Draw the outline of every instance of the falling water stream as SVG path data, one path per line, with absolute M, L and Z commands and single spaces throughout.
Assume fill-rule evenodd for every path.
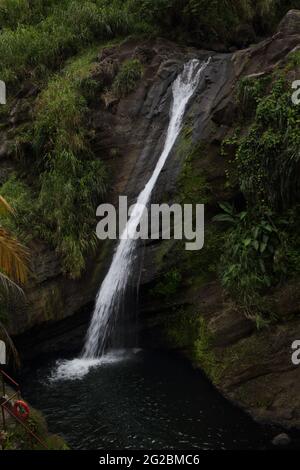
M 186 108 L 197 88 L 202 74 L 211 60 L 201 63 L 194 58 L 184 65 L 183 71 L 177 76 L 172 85 L 173 98 L 171 107 L 169 124 L 163 149 L 151 177 L 139 195 L 136 203 L 125 228 L 113 258 L 111 265 L 98 293 L 95 308 L 87 334 L 86 340 L 81 357 L 74 360 L 60 363 L 57 370 L 57 377 L 77 376 L 84 375 L 90 368 L 101 364 L 114 328 L 118 326 L 118 315 L 123 305 L 136 254 L 137 241 L 134 236 L 141 221 L 144 209 L 149 202 L 156 183 L 170 153 L 181 131 Z
M 111 316 L 116 315 L 123 301 L 131 271 L 132 261 L 135 255 L 136 242 L 134 235 L 143 215 L 143 209 L 149 202 L 153 189 L 180 132 L 186 107 L 189 101 L 196 89 L 202 72 L 205 68 L 207 63 L 200 65 L 197 60 L 192 60 L 184 66 L 183 71 L 174 82 L 172 87 L 173 95 L 173 101 L 169 125 L 163 150 L 159 158 L 155 169 L 150 179 L 140 194 L 134 209 L 122 235 L 120 243 L 118 247 L 107 275 L 103 282 L 97 297 L 96 306 L 88 332 L 86 343 L 84 348 L 83 357 L 88 359 L 98 357 L 103 355 L 110 332 L 111 325 L 115 324 Z

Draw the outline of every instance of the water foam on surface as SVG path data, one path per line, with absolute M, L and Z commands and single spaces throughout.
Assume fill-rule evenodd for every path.
M 50 382 L 53 382 L 61 380 L 78 380 L 83 378 L 93 369 L 100 367 L 111 365 L 132 359 L 137 354 L 142 350 L 140 349 L 132 349 L 128 350 L 117 350 L 109 352 L 100 358 L 91 359 L 81 358 L 76 358 L 72 360 L 60 360 L 56 362 L 56 365 L 49 378 Z

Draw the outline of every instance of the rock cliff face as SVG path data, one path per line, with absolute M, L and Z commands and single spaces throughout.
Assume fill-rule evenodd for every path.
M 98 95 L 90 109 L 89 126 L 94 131 L 93 148 L 105 162 L 110 171 L 113 182 L 109 201 L 116 203 L 119 194 L 128 196 L 130 201 L 134 201 L 153 169 L 163 142 L 167 124 L 171 97 L 170 84 L 185 61 L 195 57 L 202 59 L 209 57 L 209 52 L 195 50 L 191 48 L 181 48 L 165 40 L 145 41 L 127 40 L 119 46 L 114 46 L 101 51 L 95 63 L 93 80 L 106 80 L 108 85 L 112 82 L 119 65 L 127 59 L 136 58 L 142 62 L 144 69 L 143 79 L 134 93 L 122 100 L 118 100 L 106 93 Z M 33 275 L 26 289 L 26 304 L 16 306 L 14 312 L 10 317 L 9 329 L 12 335 L 20 337 L 19 343 L 26 351 L 34 354 L 43 351 L 55 351 L 61 348 L 72 349 L 82 342 L 97 291 L 110 262 L 113 250 L 112 244 L 108 243 L 99 246 L 98 254 L 88 261 L 87 270 L 79 281 L 70 280 L 63 276 L 61 263 L 55 252 L 50 250 L 43 242 L 35 241 L 30 245 Z M 19 125 L 27 116 L 23 114 L 22 98 L 13 109 L 13 126 Z M 3 173 L 2 182 L 9 173 L 9 163 L 10 153 L 5 151 L 2 160 Z M 32 334 L 36 339 L 36 348 L 32 346 Z M 70 335 L 70 331 L 75 325 L 76 333 Z M 176 174 L 172 178 L 172 186 L 176 181 Z M 3 147 L 9 148 L 8 141 Z M 65 341 L 65 333 L 69 339 Z M 177 174 L 180 169 L 177 164 Z M 95 216 L 95 230 L 97 220 Z
M 169 86 L 177 72 L 189 58 L 211 59 L 195 97 L 188 110 L 182 137 L 176 145 L 157 184 L 153 200 L 159 202 L 176 201 L 180 192 L 190 190 L 194 183 L 190 178 L 196 177 L 201 190 L 195 194 L 198 203 L 206 202 L 207 242 L 212 253 L 214 248 L 212 221 L 219 200 L 235 200 L 238 204 L 241 196 L 226 186 L 226 162 L 220 155 L 221 142 L 230 134 L 237 115 L 235 94 L 240 77 L 262 75 L 284 65 L 289 54 L 300 46 L 300 13 L 292 10 L 282 22 L 277 34 L 261 43 L 231 54 L 225 54 L 182 47 L 163 40 L 140 41 L 130 40 L 102 51 L 95 64 L 95 80 L 109 71 L 114 76 L 114 66 L 129 58 L 139 58 L 144 67 L 144 75 L 136 91 L 120 101 L 106 95 L 97 96 L 97 106 L 91 106 L 90 125 L 95 132 L 93 144 L 111 170 L 113 182 L 110 200 L 116 202 L 118 194 L 127 195 L 133 201 L 154 168 L 165 134 L 171 95 Z M 203 350 L 203 360 L 198 363 L 224 395 L 244 408 L 257 418 L 291 427 L 300 427 L 300 369 L 291 364 L 291 343 L 300 337 L 300 301 L 298 284 L 287 285 L 269 293 L 281 322 L 261 332 L 237 309 L 223 291 L 215 275 L 205 269 L 210 261 L 200 254 L 196 265 L 179 258 L 184 267 L 185 276 L 177 290 L 166 298 L 157 288 L 160 279 L 173 269 L 176 249 L 171 242 L 151 243 L 142 248 L 144 262 L 142 270 L 140 299 L 141 307 L 140 315 L 143 344 L 153 347 L 165 347 L 183 350 L 192 358 L 193 330 L 199 326 L 202 339 L 209 342 Z M 11 319 L 10 332 L 14 335 L 25 357 L 46 352 L 78 348 L 81 344 L 92 309 L 94 297 L 109 264 L 113 247 L 109 244 L 99 246 L 98 255 L 90 260 L 86 272 L 80 281 L 68 280 L 63 276 L 59 258 L 40 242 L 34 242 L 32 246 L 34 275 L 27 290 L 27 306 L 19 307 Z M 192 162 L 192 174 L 187 177 L 186 148 L 198 145 L 200 157 Z M 3 174 L 7 164 L 3 150 L 2 161 Z M 181 330 L 182 338 L 178 339 L 174 330 Z
M 205 269 L 205 264 L 211 262 L 201 253 L 202 259 L 196 266 L 196 271 L 201 278 L 195 281 L 195 263 L 186 264 L 184 257 L 174 261 L 173 256 L 178 256 L 171 243 L 165 241 L 164 246 L 145 248 L 152 254 L 145 257 L 144 282 L 152 286 L 152 290 L 142 289 L 142 311 L 146 326 L 144 338 L 147 344 L 176 346 L 202 367 L 221 392 L 231 400 L 243 407 L 257 419 L 292 427 L 300 427 L 299 375 L 299 367 L 293 366 L 291 359 L 291 345 L 300 334 L 299 309 L 299 285 L 296 281 L 270 292 L 269 299 L 279 320 L 278 324 L 260 332 L 227 297 L 217 281 Z M 193 142 L 201 141 L 203 148 L 201 159 L 195 163 L 193 169 L 201 173 L 209 187 L 209 199 L 206 205 L 206 244 L 213 243 L 210 221 L 217 202 L 226 198 L 239 204 L 240 194 L 231 193 L 225 184 L 224 159 L 220 158 L 220 144 L 225 137 L 230 135 L 233 122 L 237 115 L 235 95 L 237 82 L 241 77 L 262 76 L 277 68 L 284 67 L 290 53 L 300 47 L 299 11 L 289 13 L 280 25 L 279 32 L 271 38 L 259 44 L 229 56 L 215 56 L 207 72 L 207 85 L 204 93 L 198 95 L 191 106 L 190 114 L 193 125 Z M 161 306 L 163 289 L 153 288 L 157 274 L 157 265 L 161 265 L 162 277 L 166 281 L 168 274 L 179 263 L 183 263 L 181 284 L 168 300 Z M 174 172 L 175 157 L 169 161 L 165 172 L 166 180 L 157 186 L 163 187 Z M 194 344 L 196 328 L 201 339 Z M 292 81 L 298 79 L 295 70 L 290 77 Z M 199 351 L 195 356 L 195 346 Z M 211 250 L 209 256 L 215 256 Z
M 120 46 L 104 49 L 95 63 L 94 79 L 99 80 L 116 66 L 127 59 L 134 57 L 138 58 L 143 62 L 145 71 L 143 80 L 137 90 L 127 98 L 120 101 L 102 95 L 96 97 L 97 105 L 92 107 L 90 111 L 89 124 L 94 133 L 93 147 L 109 168 L 113 179 L 111 201 L 116 202 L 119 194 L 127 194 L 132 202 L 143 186 L 155 163 L 161 145 L 168 120 L 168 111 L 171 97 L 169 86 L 184 61 L 195 56 L 207 57 L 209 53 L 194 51 L 190 49 L 181 49 L 173 44 L 158 40 L 154 42 L 127 41 Z M 111 250 L 103 245 L 99 247 L 99 255 L 90 260 L 87 270 L 80 281 L 67 280 L 63 275 L 60 261 L 55 252 L 51 251 L 45 244 L 35 241 L 30 245 L 33 275 L 26 289 L 27 301 L 25 306 L 19 306 L 10 318 L 11 322 L 9 328 L 12 335 L 19 335 L 36 326 L 56 322 L 73 315 L 94 300 L 98 288 L 111 256 Z M 18 126 L 25 118 L 21 99 L 13 109 L 13 126 Z M 2 156 L 2 181 L 5 181 L 9 168 L 6 172 L 10 155 L 7 150 Z M 9 142 L 4 142 L 3 147 L 9 148 Z M 108 81 L 112 81 L 114 71 Z M 95 216 L 95 230 L 97 220 Z

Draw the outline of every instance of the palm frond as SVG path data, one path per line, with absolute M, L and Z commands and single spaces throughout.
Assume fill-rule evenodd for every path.
M 23 285 L 26 281 L 28 276 L 28 269 L 27 265 L 28 257 L 28 253 L 26 249 L 7 231 L 2 227 L 0 227 L 0 266 L 2 271 L 10 278 L 14 281 Z
M 14 210 L 13 209 L 7 201 L 0 195 L 0 215 L 3 215 L 14 214 Z
M 19 299 L 25 298 L 25 294 L 22 288 L 3 273 L 0 272 L 0 285 L 1 295 L 5 298 L 9 299 L 12 292 L 18 300 Z

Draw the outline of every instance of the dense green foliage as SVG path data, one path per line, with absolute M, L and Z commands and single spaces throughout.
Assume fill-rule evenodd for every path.
M 247 212 L 235 213 L 234 208 L 228 204 L 222 204 L 225 213 L 215 217 L 215 221 L 230 223 L 230 229 L 227 235 L 224 249 L 224 253 L 221 258 L 220 267 L 221 278 L 223 285 L 244 310 L 247 318 L 255 318 L 258 322 L 260 319 L 260 313 L 267 309 L 262 300 L 261 293 L 264 289 L 269 288 L 278 273 L 280 277 L 282 259 L 281 232 L 273 223 L 272 212 L 262 214 L 253 212 Z
M 241 23 L 251 24 L 261 33 L 267 32 L 282 16 L 288 9 L 297 5 L 298 1 L 262 0 L 258 1 L 248 0 L 229 1 L 193 0 L 83 0 L 0 0 L 0 53 L 1 57 L 0 72 L 1 78 L 8 81 L 15 82 L 28 76 L 44 77 L 47 72 L 61 66 L 65 59 L 95 41 L 144 32 L 161 34 L 171 38 L 190 39 L 196 43 L 205 40 L 220 40 L 226 43 L 234 42 L 236 29 Z
M 38 203 L 44 223 L 43 236 L 57 246 L 63 256 L 67 270 L 71 272 L 73 276 L 78 276 L 84 266 L 84 255 L 90 247 L 94 246 L 95 240 L 91 234 L 91 228 L 94 221 L 94 208 L 105 192 L 106 175 L 102 162 L 94 156 L 88 142 L 88 133 L 85 121 L 87 110 L 86 102 L 80 91 L 80 85 L 85 76 L 89 73 L 89 53 L 88 58 L 80 57 L 67 68 L 62 76 L 54 77 L 39 98 L 37 105 L 33 144 L 38 155 L 43 155 L 43 160 L 38 162 L 41 173 L 41 185 Z
M 72 277 L 78 277 L 85 266 L 85 255 L 97 245 L 94 233 L 95 219 L 95 208 L 105 194 L 107 177 L 103 162 L 93 154 L 89 144 L 89 132 L 87 128 L 87 118 L 88 110 L 82 87 L 91 72 L 95 50 L 91 49 L 72 60 L 61 73 L 53 76 L 39 96 L 34 108 L 34 122 L 18 133 L 16 141 L 16 155 L 19 161 L 20 174 L 26 171 L 27 175 L 26 181 L 15 176 L 11 177 L 1 188 L 1 194 L 6 197 L 18 213 L 18 227 L 11 227 L 21 238 L 24 232 L 27 236 L 39 237 L 49 242 L 62 256 L 64 271 Z M 27 142 L 32 151 L 23 154 L 22 150 Z M 6 226 L 12 222 L 5 220 Z M 30 164 L 31 172 L 26 170 Z
M 291 97 L 291 85 L 285 77 L 290 67 L 290 62 L 286 70 L 260 79 L 246 79 L 241 82 L 238 95 L 239 104 L 242 110 L 242 122 L 247 131 L 243 133 L 238 127 L 234 136 L 224 142 L 224 154 L 230 153 L 234 155 L 230 161 L 229 180 L 231 185 L 238 185 L 246 201 L 247 206 L 244 212 L 236 213 L 234 208 L 227 204 L 222 204 L 223 213 L 215 219 L 231 225 L 220 266 L 221 278 L 224 286 L 238 301 L 248 316 L 256 318 L 261 324 L 261 314 L 271 314 L 262 297 L 266 289 L 290 277 L 298 276 L 300 258 L 298 236 L 299 231 L 300 147 L 300 107 L 293 104 Z M 291 60 L 295 62 L 295 55 Z
M 205 40 L 220 40 L 226 43 L 234 43 L 236 39 L 236 29 L 242 24 L 252 25 L 258 34 L 263 34 L 273 28 L 275 24 L 289 8 L 298 6 L 298 1 L 282 0 L 275 0 L 129 0 L 130 9 L 144 21 L 152 23 L 155 28 L 170 35 L 177 38 L 188 39 L 195 43 Z
M 271 83 L 271 88 L 267 96 L 263 96 L 265 89 L 261 86 L 261 94 L 257 93 L 258 83 L 247 84 L 248 92 L 256 102 L 255 120 L 247 135 L 238 141 L 238 148 L 235 159 L 237 166 L 239 180 L 241 188 L 247 199 L 256 202 L 265 202 L 269 207 L 282 208 L 288 207 L 293 203 L 299 201 L 300 179 L 300 135 L 299 131 L 300 117 L 299 107 L 294 105 L 291 100 L 291 86 L 284 78 L 280 78 Z
M 23 238 L 26 230 L 28 226 L 33 223 L 35 215 L 32 209 L 35 207 L 35 203 L 32 192 L 28 186 L 15 175 L 13 175 L 1 186 L 1 194 L 11 205 L 17 215 L 17 218 L 7 217 L 2 215 L 1 220 L 6 228 L 17 234 L 19 238 Z M 25 241 L 28 236 L 28 232 L 25 237 Z M 27 211 L 29 207 L 31 211 Z
M 31 14 L 36 10 L 29 8 L 27 17 L 21 6 L 14 14 L 19 17 L 16 28 L 3 30 L 0 35 L 0 52 L 1 58 L 0 75 L 3 80 L 15 82 L 32 74 L 32 69 L 37 77 L 44 77 L 48 70 L 56 69 L 61 66 L 65 59 L 96 40 L 107 40 L 119 36 L 129 34 L 139 28 L 133 24 L 133 18 L 127 11 L 126 7 L 116 6 L 115 2 L 99 1 L 64 0 L 60 2 L 53 2 L 52 9 L 50 6 L 43 8 L 49 15 L 40 17 L 41 21 L 34 22 L 35 15 Z M 8 4 L 7 15 L 3 14 L 3 24 L 9 23 L 9 17 L 17 1 L 1 2 Z M 47 1 L 36 3 L 47 5 Z

